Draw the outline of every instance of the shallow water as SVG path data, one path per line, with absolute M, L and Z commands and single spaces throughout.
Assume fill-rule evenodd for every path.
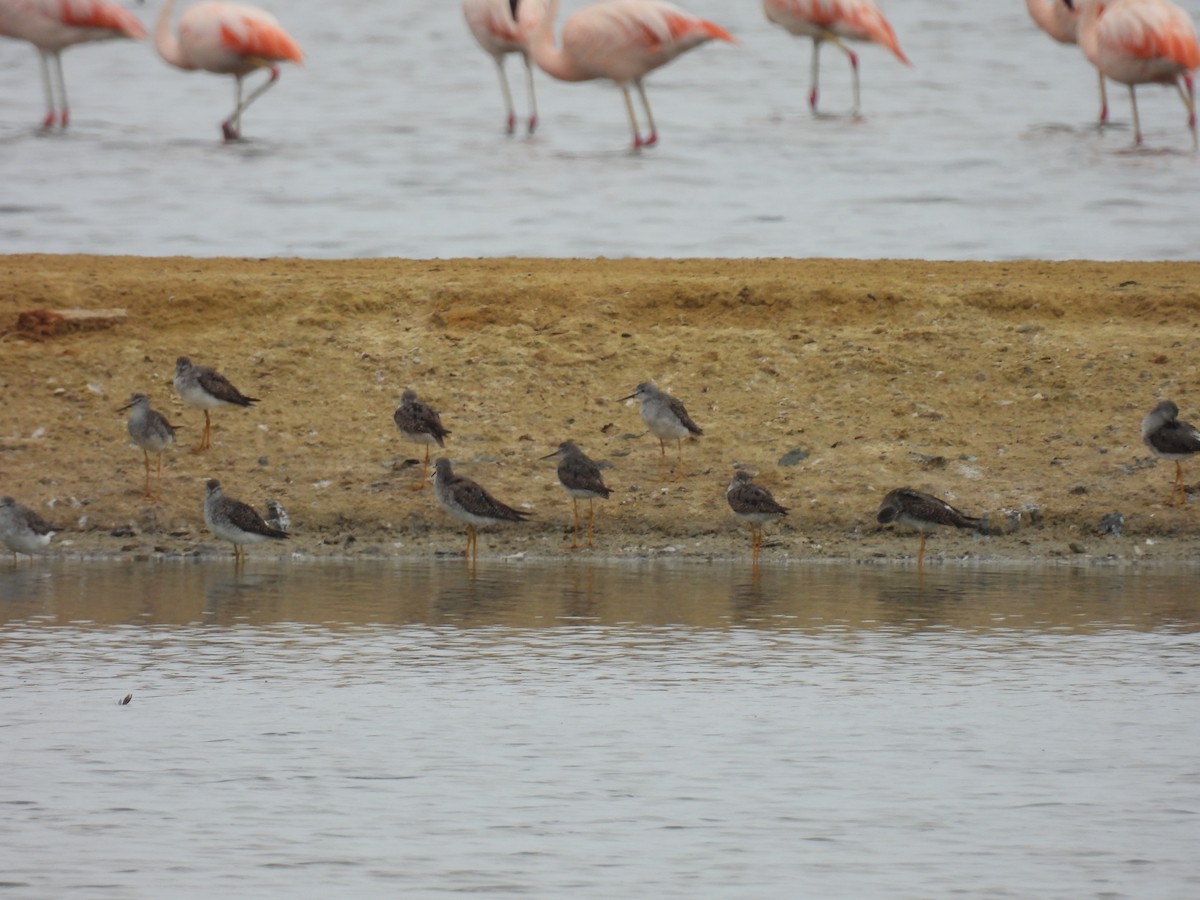
M 639 256 L 1195 259 L 1194 219 L 1200 173 L 1175 92 L 1154 86 L 1139 91 L 1147 150 L 1132 153 L 1127 91 L 1110 91 L 1116 126 L 1099 131 L 1095 76 L 1076 49 L 1060 47 L 1036 30 L 1020 3 L 984 4 L 934 0 L 884 4 L 913 70 L 876 47 L 861 48 L 864 118 L 850 120 L 848 66 L 835 48 L 822 51 L 822 118 L 807 112 L 809 46 L 766 22 L 759 4 L 688 0 L 687 8 L 724 24 L 741 43 L 698 48 L 651 76 L 648 83 L 662 137 L 661 147 L 637 156 L 627 154 L 628 131 L 619 94 L 612 85 L 538 82 L 543 127 L 533 140 L 504 137 L 492 62 L 473 44 L 455 2 L 432 4 L 295 1 L 271 6 L 308 53 L 304 68 L 288 67 L 279 84 L 246 114 L 244 144 L 222 146 L 217 125 L 233 104 L 229 80 L 169 69 L 146 43 L 75 47 L 64 56 L 75 124 L 66 134 L 40 135 L 41 97 L 34 51 L 14 41 L 0 41 L 0 150 L 8 176 L 0 193 L 0 247 L 7 251 L 314 257 Z M 509 60 L 520 111 L 525 102 L 516 60 Z M 151 25 L 159 4 L 135 7 Z
M 921 580 L 907 568 L 830 566 L 748 569 L 716 565 L 482 565 L 474 578 L 456 563 L 252 564 L 41 564 L 0 570 L 0 868 L 6 896 L 426 896 L 466 892 L 503 896 L 1010 897 L 1193 897 L 1200 887 L 1194 854 L 1200 787 L 1195 751 L 1200 735 L 1200 608 L 1193 570 L 1107 571 L 930 569 Z

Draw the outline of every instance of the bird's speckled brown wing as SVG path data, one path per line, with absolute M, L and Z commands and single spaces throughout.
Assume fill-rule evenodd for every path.
M 1183 455 L 1200 453 L 1200 434 L 1195 427 L 1188 423 L 1175 420 L 1166 422 L 1158 429 L 1147 436 L 1146 443 L 1154 450 L 1159 453 L 1171 455 Z
M 528 512 L 514 509 L 496 499 L 481 486 L 472 480 L 461 476 L 454 476 L 447 486 L 452 492 L 454 499 L 461 508 L 474 515 L 498 520 L 520 522 L 532 515 Z
M 259 400 L 255 398 L 244 395 L 235 387 L 231 384 L 227 378 L 214 370 L 206 367 L 195 367 L 198 383 L 205 392 L 223 402 L 235 405 L 247 407 Z
M 439 447 L 444 447 L 444 438 L 451 433 L 443 426 L 438 413 L 430 406 L 421 400 L 402 403 L 396 410 L 393 418 L 398 429 L 402 432 L 410 434 L 427 434 L 433 437 Z
M 702 435 L 703 431 L 691 418 L 687 412 L 682 402 L 673 397 L 669 397 L 668 401 L 670 409 L 684 427 L 693 434 L 698 435 Z
M 286 533 L 268 525 L 257 511 L 244 502 L 231 499 L 226 497 L 226 512 L 230 521 L 234 526 L 243 531 L 272 538 L 286 538 L 290 536 Z
M 765 488 L 759 485 L 747 482 L 743 482 L 734 486 L 727 494 L 727 500 L 731 509 L 737 514 L 742 515 L 764 514 L 769 515 L 787 515 L 788 509 L 776 502 L 770 492 Z

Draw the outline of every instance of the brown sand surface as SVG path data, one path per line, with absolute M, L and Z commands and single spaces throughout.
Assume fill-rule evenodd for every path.
M 219 477 L 228 494 L 259 506 L 274 496 L 289 510 L 291 542 L 252 547 L 250 553 L 425 557 L 462 550 L 464 529 L 439 508 L 430 489 L 415 492 L 423 449 L 402 441 L 390 417 L 408 385 L 442 412 L 454 466 L 507 502 L 533 511 L 530 524 L 490 530 L 480 538 L 480 554 L 555 558 L 568 554 L 571 505 L 544 456 L 569 437 L 606 468 L 612 499 L 598 504 L 596 547 L 577 556 L 734 558 L 748 554 L 748 530 L 730 514 L 723 493 L 736 464 L 751 467 L 792 514 L 769 530 L 763 560 L 912 560 L 918 540 L 875 525 L 883 493 L 902 484 L 928 490 L 989 521 L 991 537 L 938 533 L 929 540 L 929 560 L 1190 561 L 1197 552 L 1198 512 L 1164 505 L 1175 466 L 1154 459 L 1140 441 L 1139 420 L 1159 398 L 1175 398 L 1185 417 L 1200 420 L 1200 263 L 971 263 L 829 260 L 263 260 L 22 255 L 0 257 L 0 388 L 0 491 L 36 508 L 63 530 L 55 541 L 69 553 L 136 556 L 214 550 L 201 513 L 204 479 Z M 660 467 L 658 441 L 646 433 L 635 405 L 617 402 L 647 378 L 681 398 L 705 435 L 684 443 L 682 478 Z M 186 431 L 166 456 L 162 503 L 142 499 L 142 454 L 128 439 L 120 406 L 137 390 Z M 215 410 L 212 451 L 192 455 L 204 415 L 183 407 L 169 384 L 177 355 L 219 370 L 259 405 Z M 125 308 L 129 318 L 116 327 L 29 341 L 14 329 L 24 310 Z M 1127 517 L 1122 537 L 1100 536 L 1096 524 L 1113 510 Z

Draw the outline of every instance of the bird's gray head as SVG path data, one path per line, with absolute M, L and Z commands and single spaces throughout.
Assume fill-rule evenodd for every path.
M 658 390 L 653 382 L 648 381 L 639 384 L 633 393 L 627 397 L 621 398 L 621 402 L 633 399 L 641 401 L 648 399 L 662 396 L 662 392 Z
M 1160 417 L 1165 421 L 1171 421 L 1176 419 L 1180 413 L 1178 407 L 1172 400 L 1162 400 L 1152 409 L 1152 414 Z
M 221 488 L 220 483 L 217 479 L 208 479 L 206 482 L 206 490 L 209 495 L 220 492 Z
M 895 499 L 895 492 L 890 492 L 885 497 L 877 513 L 877 522 L 881 525 L 889 524 L 894 521 L 899 517 L 901 510 L 899 503 Z
M 418 400 L 418 395 L 416 391 L 412 389 L 407 389 L 402 393 L 401 402 L 410 402 Z
M 541 459 L 562 458 L 569 454 L 581 452 L 573 441 L 567 440 L 560 443 L 555 451 Z
M 14 506 L 16 501 L 13 497 L 9 496 L 0 497 L 0 507 L 10 507 Z
M 148 404 L 149 400 L 148 396 L 142 393 L 136 393 L 132 394 L 128 403 L 117 410 L 119 411 L 123 411 L 142 404 Z
M 184 356 L 182 356 L 177 358 L 176 365 L 176 372 L 178 373 L 190 369 L 192 366 L 190 359 Z
M 736 483 L 747 483 L 752 481 L 753 476 L 747 469 L 737 469 L 733 476 L 733 481 Z
M 434 462 L 434 467 L 433 471 L 435 476 L 441 478 L 449 478 L 452 474 L 452 469 L 450 460 L 446 457 L 438 457 Z

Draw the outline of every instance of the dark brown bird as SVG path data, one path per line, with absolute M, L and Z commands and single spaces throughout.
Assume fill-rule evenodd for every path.
M 978 530 L 981 526 L 981 520 L 966 515 L 945 501 L 926 493 L 905 487 L 891 490 L 883 500 L 877 514 L 878 524 L 885 525 L 894 522 L 917 530 L 920 534 L 920 547 L 918 557 L 918 569 L 922 568 L 927 533 L 941 526 Z
M 187 406 L 204 410 L 205 424 L 199 444 L 192 451 L 197 453 L 203 452 L 211 447 L 211 427 L 209 411 L 225 405 L 248 407 L 259 399 L 245 396 L 222 375 L 211 368 L 193 365 L 188 357 L 178 357 L 173 385 Z
M 726 490 L 726 499 L 733 512 L 741 519 L 749 524 L 752 536 L 752 563 L 757 565 L 763 538 L 763 527 L 766 523 L 778 520 L 788 514 L 788 509 L 777 502 L 765 487 L 753 483 L 751 474 L 745 470 L 737 470 Z
M 573 442 L 568 440 L 561 443 L 556 451 L 541 459 L 558 458 L 557 477 L 566 492 L 573 499 L 574 513 L 574 528 L 572 549 L 577 548 L 580 528 L 578 501 L 585 498 L 589 503 L 589 511 L 587 535 L 587 547 L 593 547 L 594 502 L 596 498 L 607 499 L 612 492 L 604 483 L 599 466 L 592 460 Z
M 477 527 L 508 522 L 522 522 L 530 516 L 529 512 L 515 509 L 499 501 L 473 480 L 454 474 L 449 458 L 440 457 L 435 460 L 433 478 L 436 497 L 443 507 L 455 518 L 467 524 L 468 530 L 468 544 L 463 556 L 473 565 L 477 554 Z
M 1176 478 L 1165 504 L 1172 505 L 1177 492 L 1182 504 L 1187 501 L 1181 461 L 1200 453 L 1200 431 L 1190 424 L 1178 420 L 1179 409 L 1175 403 L 1169 400 L 1160 401 L 1143 419 L 1141 427 L 1143 441 L 1156 456 L 1176 462 Z
M 423 490 L 427 479 L 431 445 L 444 448 L 444 438 L 451 433 L 443 426 L 437 411 L 419 399 L 417 392 L 407 388 L 402 394 L 401 403 L 394 412 L 393 419 L 398 429 L 404 438 L 411 442 L 425 445 L 425 456 L 420 480 L 412 490 Z

